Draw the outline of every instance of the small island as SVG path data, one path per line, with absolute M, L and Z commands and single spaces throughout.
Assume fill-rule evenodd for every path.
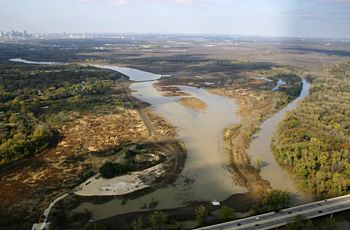
M 195 97 L 185 97 L 180 99 L 179 98 L 178 102 L 183 105 L 187 107 L 189 107 L 195 110 L 199 111 L 203 111 L 207 109 L 207 104 L 201 100 Z

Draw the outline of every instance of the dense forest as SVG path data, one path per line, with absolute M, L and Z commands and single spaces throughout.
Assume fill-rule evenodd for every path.
M 107 110 L 113 110 L 108 105 L 132 106 L 126 97 L 122 97 L 120 91 L 123 89 L 113 87 L 114 82 L 121 78 L 120 75 L 110 71 L 73 65 L 46 66 L 15 64 L 2 64 L 0 67 L 0 167 L 33 155 L 56 143 L 59 135 L 55 127 L 70 119 L 76 118 L 85 111 L 93 111 L 99 106 L 104 106 Z
M 277 81 L 281 79 L 285 82 L 285 84 L 280 86 L 278 90 L 278 91 L 283 92 L 279 97 L 279 99 L 276 105 L 277 108 L 280 108 L 286 105 L 293 100 L 299 96 L 302 89 L 302 82 L 301 77 L 295 74 L 291 73 L 278 73 L 269 78 L 271 79 L 277 82 Z
M 292 171 L 303 188 L 321 197 L 335 196 L 345 194 L 350 191 L 350 85 L 350 63 L 344 63 L 329 68 L 327 72 L 319 76 L 315 77 L 310 94 L 293 112 L 289 113 L 279 126 L 273 146 L 275 155 L 279 162 L 288 168 Z

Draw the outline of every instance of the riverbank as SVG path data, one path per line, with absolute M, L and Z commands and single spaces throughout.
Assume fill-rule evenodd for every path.
M 235 214 L 236 218 L 241 218 L 249 216 L 250 207 L 253 207 L 258 204 L 259 200 L 255 195 L 248 193 L 243 194 L 235 194 L 222 201 L 220 206 L 214 206 L 209 202 L 193 202 L 190 204 L 179 208 L 171 209 L 161 209 L 160 211 L 167 215 L 167 216 L 171 218 L 172 222 L 177 222 L 182 228 L 180 229 L 192 229 L 200 226 L 195 217 L 196 209 L 201 206 L 206 207 L 206 209 L 212 216 L 208 215 L 207 219 L 210 220 L 210 224 L 213 224 L 221 222 L 220 217 L 217 216 L 223 206 L 231 207 L 235 207 Z M 113 229 L 117 222 L 121 229 L 130 229 L 130 225 L 134 220 L 141 217 L 143 221 L 147 222 L 150 215 L 154 213 L 154 210 L 150 210 L 148 211 L 141 211 L 132 213 L 128 213 L 111 217 L 101 220 L 94 222 L 98 225 L 104 226 L 108 229 Z

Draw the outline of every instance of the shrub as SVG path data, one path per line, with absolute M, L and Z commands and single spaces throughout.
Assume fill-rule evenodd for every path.
M 290 200 L 290 195 L 288 192 L 276 190 L 271 191 L 265 194 L 262 200 L 253 210 L 257 213 L 262 213 L 274 211 L 280 209 L 281 209 L 289 204 Z
M 234 219 L 235 217 L 235 213 L 234 209 L 230 208 L 226 206 L 223 206 L 220 211 L 220 217 L 222 221 L 229 221 Z
M 117 163 L 106 162 L 99 170 L 99 171 L 102 177 L 107 178 L 112 178 L 126 173 L 130 171 L 130 168 L 127 166 Z
M 292 222 L 288 223 L 285 227 L 285 230 L 309 230 L 314 229 L 313 226 L 312 221 L 300 215 L 299 215 L 295 217 Z
M 204 222 L 209 213 L 206 207 L 202 205 L 200 206 L 195 209 L 195 216 L 198 223 L 201 224 Z
M 162 228 L 163 224 L 168 220 L 168 216 L 162 212 L 160 211 L 156 211 L 154 212 L 149 217 L 149 221 L 152 226 L 152 229 L 157 230 L 163 229 Z

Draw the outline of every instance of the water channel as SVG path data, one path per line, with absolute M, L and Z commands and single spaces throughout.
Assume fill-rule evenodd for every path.
M 310 83 L 303 79 L 303 85 L 301 93 L 299 97 L 293 101 L 288 104 L 288 105 L 261 124 L 260 131 L 250 145 L 247 151 L 253 162 L 254 162 L 258 159 L 263 161 L 263 166 L 261 170 L 260 174 L 263 179 L 268 180 L 273 188 L 276 189 L 289 191 L 295 195 L 295 203 L 303 203 L 307 202 L 312 201 L 311 196 L 300 190 L 299 186 L 295 182 L 290 173 L 286 169 L 282 168 L 276 160 L 272 151 L 271 142 L 278 125 L 283 119 L 289 111 L 296 109 L 298 103 L 304 99 L 309 93 Z

